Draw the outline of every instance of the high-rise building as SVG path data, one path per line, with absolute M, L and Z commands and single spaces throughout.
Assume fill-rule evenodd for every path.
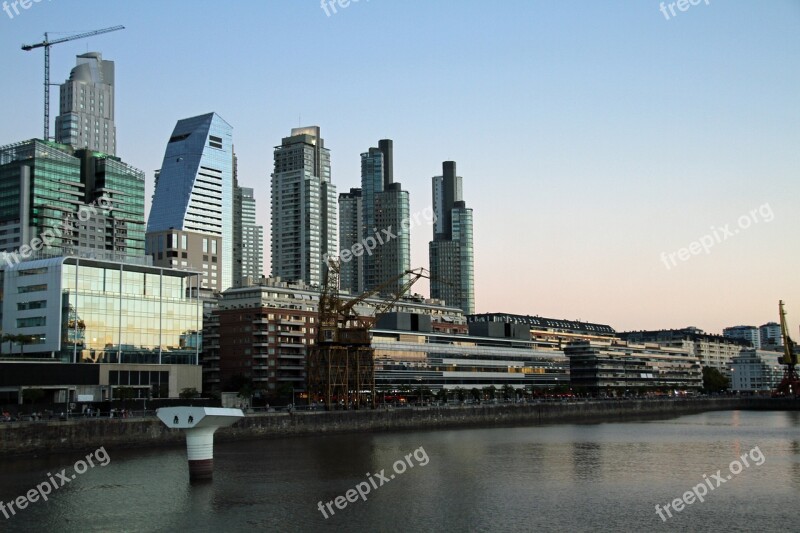
M 462 178 L 456 175 L 456 162 L 446 161 L 443 165 L 443 176 L 433 176 L 433 199 L 436 221 L 434 225 L 434 239 L 429 244 L 431 280 L 431 297 L 445 300 L 449 305 L 461 308 L 465 314 L 473 314 L 475 306 L 474 295 L 473 213 L 471 208 L 467 208 L 462 196 Z
M 362 243 L 364 237 L 363 226 L 363 209 L 362 188 L 351 188 L 348 193 L 340 193 L 339 198 L 339 219 L 340 251 L 349 250 L 354 250 L 356 244 Z M 356 294 L 364 292 L 364 255 L 362 251 L 357 255 L 351 254 L 348 261 L 341 260 L 340 283 L 340 289 L 349 291 Z
M 751 346 L 757 349 L 761 348 L 759 329 L 753 326 L 737 326 L 725 328 L 723 330 L 723 336 L 728 338 L 745 340 L 750 343 Z
M 239 219 L 241 220 L 241 277 L 238 281 L 241 285 L 241 278 L 249 278 L 256 280 L 262 276 L 263 270 L 263 227 L 256 223 L 256 203 L 253 188 L 239 187 L 237 192 L 240 199 L 238 203 L 241 207 Z
M 215 112 L 178 121 L 168 142 L 162 166 L 159 171 L 147 228 L 146 249 L 156 265 L 203 272 L 202 289 L 219 292 L 233 286 L 234 244 L 234 201 L 232 127 Z
M 772 346 L 777 347 L 783 347 L 783 341 L 780 324 L 773 322 L 769 322 L 759 327 L 760 342 L 762 347 Z
M 374 239 L 377 244 L 363 254 L 361 269 L 363 273 L 363 290 L 373 290 L 396 276 L 400 276 L 410 268 L 410 237 L 407 225 L 401 225 L 402 220 L 409 220 L 409 196 L 407 191 L 403 191 L 400 183 L 394 182 L 393 171 L 393 141 L 389 139 L 381 139 L 378 145 L 361 154 L 362 228 L 362 239 Z M 393 292 L 408 279 L 403 275 L 395 284 L 387 288 L 387 292 Z
M 113 61 L 103 60 L 100 53 L 92 52 L 77 56 L 76 66 L 71 71 L 69 79 L 60 86 L 60 112 L 56 119 L 55 138 L 57 142 L 69 145 L 77 149 L 83 148 L 112 155 L 116 154 L 115 106 L 114 99 L 115 68 Z
M 75 150 L 70 146 L 34 139 L 0 148 L 0 250 L 11 253 L 4 256 L 8 265 L 33 257 L 68 255 L 112 259 L 144 256 L 144 173 L 114 156 L 87 150 Z
M 337 210 L 336 186 L 331 182 L 330 151 L 325 147 L 319 126 L 293 128 L 289 137 L 283 138 L 280 146 L 276 146 L 274 152 L 274 171 L 271 176 L 271 252 L 272 274 L 287 281 L 302 281 L 314 286 L 322 285 L 325 269 L 324 258 L 338 255 Z

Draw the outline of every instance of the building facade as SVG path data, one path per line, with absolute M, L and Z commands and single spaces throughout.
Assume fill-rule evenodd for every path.
M 784 377 L 785 367 L 781 362 L 783 353 L 753 349 L 743 349 L 740 354 L 732 358 L 731 365 L 731 390 L 737 392 L 768 392 L 775 391 Z
M 727 377 L 730 377 L 730 367 L 732 358 L 738 355 L 742 349 L 750 347 L 749 342 L 741 339 L 737 339 L 711 334 L 707 334 L 697 328 L 689 327 L 683 329 L 673 330 L 639 331 L 621 333 L 617 335 L 624 340 L 640 343 L 656 343 L 662 346 L 687 349 L 692 355 L 698 358 L 702 366 L 715 368 Z
M 434 226 L 434 238 L 429 245 L 431 280 L 431 298 L 443 299 L 449 304 L 461 308 L 465 314 L 473 314 L 475 309 L 474 277 L 473 213 L 471 208 L 467 208 L 462 196 L 462 178 L 456 175 L 456 164 L 452 161 L 443 162 L 443 176 L 433 177 L 433 190 L 434 212 L 436 219 Z
M 738 339 L 746 341 L 754 348 L 758 349 L 761 347 L 759 327 L 740 325 L 726 328 L 723 329 L 723 336 L 727 338 Z
M 243 286 L 243 280 L 257 280 L 263 276 L 263 227 L 256 223 L 256 203 L 253 188 L 237 187 L 236 192 L 237 198 L 236 202 L 237 210 L 236 239 L 235 263 L 238 276 L 235 280 L 234 286 Z
M 775 347 L 783 347 L 783 339 L 780 324 L 773 322 L 769 322 L 759 327 L 759 334 L 761 346 L 766 347 L 770 346 Z
M 594 394 L 603 394 L 611 396 L 659 391 L 664 392 L 693 392 L 702 388 L 702 373 L 699 361 L 688 349 L 664 346 L 654 343 L 639 344 L 613 339 L 604 341 L 596 340 L 583 340 L 571 342 L 563 350 L 569 361 L 570 384 Z
M 151 388 L 151 372 L 170 371 L 166 366 L 175 365 L 175 371 L 168 375 L 164 384 L 173 386 L 170 390 L 175 396 L 179 369 L 182 382 L 196 380 L 189 387 L 201 388 L 199 362 L 201 349 L 202 303 L 197 297 L 186 296 L 200 281 L 197 273 L 76 257 L 58 257 L 22 262 L 2 269 L 2 331 L 13 339 L 2 343 L 2 363 L 51 363 L 50 367 L 40 366 L 42 385 L 71 385 L 66 390 L 76 391 L 74 384 L 59 381 L 58 374 L 63 365 L 101 365 L 100 371 L 93 371 L 101 381 L 79 384 L 94 387 L 94 400 L 109 399 L 112 390 L 105 389 L 105 399 L 98 386 L 134 386 L 145 398 Z M 34 387 L 35 376 L 27 375 L 25 385 Z M 112 369 L 126 372 L 124 381 L 119 373 L 108 373 Z M 132 377 L 134 371 L 147 373 L 145 377 Z M 157 375 L 155 383 L 160 383 L 163 375 Z
M 214 112 L 178 121 L 168 142 L 162 166 L 159 171 L 147 226 L 147 254 L 153 258 L 153 263 L 160 266 L 198 271 L 203 273 L 202 289 L 219 292 L 233 286 L 234 264 L 234 158 L 232 140 L 232 127 Z
M 325 257 L 338 256 L 337 194 L 335 185 L 331 181 L 330 151 L 326 148 L 318 126 L 302 128 L 292 128 L 290 136 L 283 139 L 281 144 L 274 149 L 274 171 L 271 177 L 271 253 L 272 275 L 288 281 L 300 281 L 317 287 L 323 283 L 326 270 Z
M 140 258 L 144 256 L 144 173 L 114 156 L 87 150 L 75 150 L 70 146 L 33 139 L 28 141 L 0 147 L 0 250 L 4 250 L 7 265 L 37 256 L 79 255 L 103 258 Z
M 69 79 L 60 86 L 60 112 L 56 119 L 55 138 L 56 142 L 69 145 L 76 149 L 84 149 L 116 155 L 115 103 L 114 97 L 115 77 L 115 62 L 103 60 L 100 53 L 91 52 L 77 56 L 76 65 L 71 71 Z
M 362 188 L 352 188 L 346 193 L 339 193 L 339 221 L 340 251 L 349 250 L 354 250 L 357 244 L 363 246 L 364 233 L 363 228 L 363 207 Z M 340 260 L 340 289 L 356 294 L 361 294 L 365 289 L 364 276 L 365 272 L 364 265 L 365 258 L 363 252 L 357 255 L 352 254 L 348 261 Z

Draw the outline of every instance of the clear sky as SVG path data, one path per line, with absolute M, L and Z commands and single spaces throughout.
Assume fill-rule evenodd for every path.
M 42 136 L 42 51 L 22 52 L 19 45 L 41 41 L 44 32 L 79 32 L 123 24 L 127 30 L 52 47 L 51 82 L 64 82 L 78 54 L 93 50 L 116 62 L 118 156 L 147 172 L 148 196 L 175 121 L 214 110 L 233 126 L 242 185 L 255 187 L 269 270 L 269 184 L 273 147 L 297 125 L 319 125 L 332 155 L 332 177 L 341 192 L 360 185 L 360 153 L 387 137 L 395 142 L 395 179 L 410 191 L 412 213 L 431 205 L 431 177 L 440 173 L 443 160 L 455 160 L 464 182 L 464 195 L 475 216 L 476 302 L 478 312 L 509 312 L 606 323 L 620 330 L 696 326 L 714 333 L 726 326 L 777 321 L 777 300 L 785 299 L 794 336 L 800 319 L 800 203 L 800 0 L 706 0 L 665 15 L 655 0 L 605 1 L 360 0 L 327 16 L 317 0 L 171 1 L 42 0 L 12 18 L 0 11 L 0 58 L 3 98 L 0 145 Z M 412 267 L 427 266 L 428 226 L 412 231 Z M 691 254 L 690 245 L 703 239 L 709 253 Z M 53 117 L 57 114 L 57 88 L 52 89 Z

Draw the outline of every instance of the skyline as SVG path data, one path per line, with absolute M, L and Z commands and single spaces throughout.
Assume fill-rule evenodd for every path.
M 800 215 L 791 209 L 799 189 L 797 68 L 800 39 L 793 31 L 800 19 L 800 4 L 786 0 L 759 7 L 742 2 L 704 4 L 665 21 L 657 2 L 555 5 L 514 1 L 494 9 L 480 2 L 446 2 L 421 8 L 387 0 L 355 3 L 328 18 L 316 2 L 249 3 L 213 13 L 227 40 L 203 39 L 203 13 L 212 10 L 211 2 L 163 5 L 153 10 L 64 0 L 37 4 L 10 20 L 0 13 L 0 39 L 7 78 L 6 120 L 0 125 L 0 145 L 41 136 L 43 53 L 20 51 L 20 44 L 39 41 L 44 30 L 82 31 L 122 23 L 126 31 L 52 47 L 51 83 L 64 83 L 77 55 L 96 50 L 116 65 L 117 156 L 146 173 L 148 215 L 154 177 L 176 120 L 215 111 L 232 125 L 241 185 L 255 190 L 259 221 L 268 235 L 271 153 L 292 126 L 320 125 L 332 158 L 332 181 L 340 192 L 360 185 L 360 155 L 382 137 L 395 140 L 395 176 L 410 193 L 411 213 L 431 206 L 430 181 L 445 161 L 456 161 L 465 182 L 464 196 L 475 215 L 476 311 L 527 314 L 607 324 L 620 331 L 694 326 L 716 334 L 724 327 L 778 321 L 777 300 L 785 300 L 792 335 L 800 322 L 800 285 L 791 267 L 800 259 L 791 230 L 800 227 Z M 742 231 L 667 269 L 661 254 L 677 253 L 726 225 Z M 427 252 L 433 229 L 423 226 L 412 230 L 412 267 L 429 266 Z M 740 228 L 739 220 L 766 205 L 773 216 Z M 323 85 L 301 79 L 311 63 Z M 319 38 L 296 41 L 297 28 Z M 89 24 L 79 14 L 88 10 L 95 16 Z M 323 56 L 319 42 L 332 44 Z M 426 284 L 414 288 L 427 295 Z

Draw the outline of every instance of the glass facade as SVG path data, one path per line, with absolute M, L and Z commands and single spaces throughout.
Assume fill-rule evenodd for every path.
M 198 283 L 197 276 L 175 271 L 163 271 L 159 269 L 129 267 L 119 264 L 77 263 L 63 264 L 61 277 L 63 298 L 62 325 L 62 360 L 93 363 L 196 364 L 200 347 L 199 337 L 202 326 L 202 302 L 186 297 L 187 291 Z

